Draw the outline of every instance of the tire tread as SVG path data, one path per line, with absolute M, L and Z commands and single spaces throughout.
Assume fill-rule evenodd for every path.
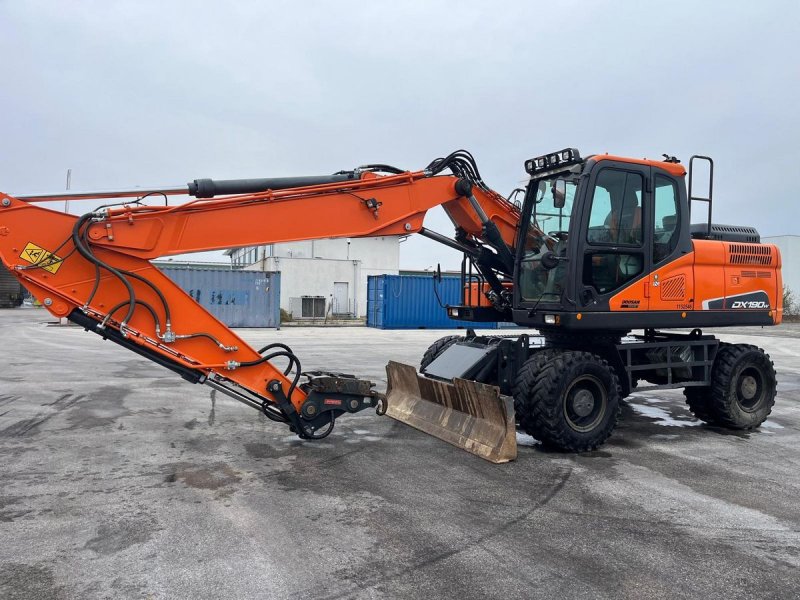
M 759 347 L 748 344 L 730 344 L 720 349 L 715 360 L 712 375 L 712 382 L 708 398 L 708 405 L 713 415 L 715 423 L 727 428 L 743 430 L 751 430 L 759 427 L 771 412 L 775 399 L 775 383 L 776 377 L 773 363 L 768 355 Z M 745 423 L 735 418 L 734 409 L 735 399 L 730 389 L 732 376 L 737 365 L 744 355 L 750 352 L 757 352 L 765 370 L 765 375 L 769 381 L 764 381 L 765 385 L 769 385 L 766 411 L 760 421 L 756 422 Z
M 620 414 L 619 398 L 620 394 L 620 385 L 616 374 L 607 361 L 592 353 L 581 351 L 563 351 L 553 350 L 543 356 L 534 356 L 526 362 L 520 370 L 515 385 L 515 406 L 519 406 L 519 422 L 522 429 L 548 446 L 561 450 L 575 452 L 584 452 L 594 450 L 607 440 L 618 422 Z M 612 413 L 602 429 L 592 438 L 582 437 L 570 428 L 563 417 L 561 397 L 564 388 L 570 381 L 564 381 L 566 374 L 581 363 L 599 364 L 609 375 L 611 383 L 607 390 L 608 409 Z

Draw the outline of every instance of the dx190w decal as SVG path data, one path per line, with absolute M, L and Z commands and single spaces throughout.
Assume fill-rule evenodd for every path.
M 703 301 L 702 305 L 704 310 L 719 310 L 730 309 L 734 310 L 738 309 L 745 310 L 767 310 L 771 308 L 768 294 L 764 291 L 758 291 L 707 300 Z

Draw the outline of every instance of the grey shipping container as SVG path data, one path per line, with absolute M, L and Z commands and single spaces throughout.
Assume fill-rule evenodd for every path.
M 443 277 L 441 282 L 435 282 L 432 276 L 394 275 L 378 275 L 368 277 L 367 326 L 385 329 L 406 329 L 427 328 L 432 329 L 479 328 L 496 328 L 496 323 L 476 323 L 449 319 L 443 306 L 461 304 L 462 294 L 460 277 Z
M 6 269 L 4 265 L 0 262 L 0 308 L 7 308 L 21 306 L 23 299 L 24 289 L 17 278 Z
M 214 316 L 229 327 L 253 327 L 276 328 L 280 326 L 280 273 L 269 272 L 221 270 L 205 268 L 184 268 L 164 267 L 159 265 L 160 270 Z

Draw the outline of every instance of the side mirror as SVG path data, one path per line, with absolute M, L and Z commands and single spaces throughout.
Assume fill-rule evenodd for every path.
M 566 196 L 566 184 L 565 180 L 561 179 L 557 179 L 554 186 L 552 191 L 554 202 L 554 207 L 560 209 L 565 206 Z

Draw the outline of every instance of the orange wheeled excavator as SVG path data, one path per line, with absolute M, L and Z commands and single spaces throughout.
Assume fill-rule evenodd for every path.
M 579 452 L 595 449 L 606 440 L 618 422 L 621 400 L 635 389 L 684 388 L 690 411 L 709 424 L 740 429 L 756 428 L 767 418 L 776 397 L 776 375 L 768 355 L 754 346 L 721 343 L 701 327 L 779 324 L 783 313 L 780 253 L 749 227 L 712 224 L 713 163 L 709 157 L 691 157 L 687 190 L 684 167 L 673 156 L 659 162 L 596 154 L 583 158 L 571 148 L 527 160 L 524 167 L 529 176 L 522 203 L 511 202 L 485 185 L 472 155 L 463 150 L 435 160 L 422 170 L 412 172 L 377 163 L 327 176 L 217 181 L 206 179 L 162 189 L 15 196 L 0 193 L 0 259 L 49 311 L 168 368 L 190 382 L 208 385 L 287 425 L 303 439 L 317 439 L 329 434 L 339 416 L 372 408 L 497 463 L 516 458 L 516 426 L 553 448 Z M 150 259 L 176 254 L 315 238 L 404 235 L 418 233 L 462 252 L 462 303 L 444 308 L 451 318 L 472 322 L 506 321 L 538 329 L 540 335 L 496 336 L 449 336 L 434 343 L 424 355 L 419 369 L 390 361 L 386 396 L 376 391 L 373 383 L 347 374 L 302 370 L 299 358 L 283 343 L 252 349 L 151 264 Z M 117 200 L 78 217 L 42 208 L 35 203 L 76 198 Z M 441 205 L 456 226 L 451 238 L 422 227 L 426 210 Z M 692 195 L 694 163 L 707 165 L 709 186 L 703 198 Z M 692 201 L 706 201 L 708 218 L 700 225 L 690 225 Z M 189 194 L 194 200 L 170 206 L 168 196 Z

